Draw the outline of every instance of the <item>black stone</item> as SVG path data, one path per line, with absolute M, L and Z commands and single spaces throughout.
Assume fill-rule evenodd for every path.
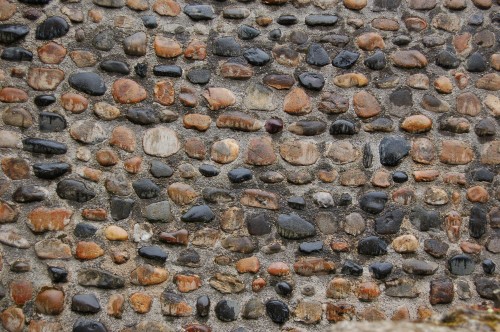
M 16 202 L 21 203 L 26 203 L 42 201 L 47 198 L 47 191 L 42 188 L 43 187 L 32 185 L 21 185 L 16 189 L 12 195 L 12 199 Z
M 412 92 L 410 88 L 406 87 L 402 87 L 395 90 L 390 94 L 389 99 L 392 104 L 396 106 L 404 107 L 411 106 L 413 105 L 412 96 Z
M 393 209 L 395 210 L 388 211 L 381 216 L 375 219 L 374 230 L 379 234 L 395 234 L 399 232 L 404 216 L 404 209 Z
M 183 72 L 181 67 L 176 65 L 157 65 L 153 67 L 153 74 L 156 76 L 161 76 L 172 77 L 177 78 L 182 76 L 182 72 Z
M 352 198 L 350 194 L 348 193 L 342 193 L 339 198 L 338 202 L 337 203 L 338 206 L 348 206 L 352 204 Z
M 408 181 L 408 176 L 406 173 L 406 172 L 401 171 L 397 171 L 392 174 L 392 178 L 395 183 L 403 183 L 407 181 Z
M 451 273 L 455 275 L 469 275 L 473 273 L 475 268 L 475 264 L 471 257 L 467 255 L 463 254 L 459 254 L 454 256 L 448 260 L 448 268 L 450 272 Z
M 418 230 L 423 231 L 428 231 L 434 228 L 439 229 L 441 225 L 441 219 L 439 214 L 437 211 L 429 210 L 420 206 L 415 206 L 417 207 L 413 208 L 410 214 L 410 221 Z
M 426 239 L 424 242 L 424 251 L 430 255 L 435 258 L 444 258 L 446 255 L 449 248 L 449 245 L 446 243 L 436 239 Z
M 382 139 L 379 146 L 380 159 L 380 163 L 385 166 L 397 166 L 401 162 L 404 157 L 408 155 L 411 145 L 409 141 L 402 137 L 392 136 L 387 136 Z
M 430 48 L 444 45 L 446 41 L 445 40 L 444 38 L 438 35 L 430 35 L 428 36 L 424 36 L 422 39 L 422 43 L 425 47 Z
M 359 57 L 359 53 L 346 50 L 343 50 L 337 54 L 333 60 L 332 63 L 333 66 L 343 69 L 348 69 L 352 67 L 357 61 Z
M 189 249 L 182 250 L 179 254 L 177 260 L 177 264 L 182 265 L 180 266 L 197 267 L 200 265 L 201 258 L 198 252 L 191 248 L 187 248 Z
M 443 50 L 437 55 L 436 60 L 436 64 L 441 67 L 447 69 L 453 69 L 457 68 L 460 64 L 460 60 L 457 58 L 455 54 L 450 51 L 446 50 Z
M 53 95 L 39 95 L 34 98 L 34 102 L 36 106 L 41 107 L 45 107 L 50 105 L 56 102 L 56 97 Z
M 59 114 L 50 112 L 39 112 L 39 130 L 42 132 L 60 132 L 67 128 L 67 122 L 63 116 Z
M 383 279 L 387 277 L 391 274 L 393 268 L 393 264 L 389 262 L 378 262 L 371 264 L 369 267 L 370 272 L 372 273 L 374 278 L 379 279 Z
M 92 45 L 97 49 L 103 51 L 110 51 L 113 47 L 115 43 L 113 34 L 112 30 L 106 30 L 99 32 L 93 37 L 92 41 Z
M 292 196 L 294 197 L 290 197 L 287 202 L 290 207 L 297 210 L 301 210 L 305 209 L 306 206 L 306 202 L 304 198 L 299 196 Z
M 197 205 L 199 206 L 194 206 L 187 211 L 181 218 L 181 221 L 186 222 L 205 222 L 203 223 L 209 222 L 215 218 L 215 216 L 209 206 L 205 205 Z
M 211 73 L 209 69 L 201 68 L 197 69 L 191 69 L 187 74 L 187 78 L 191 83 L 196 84 L 205 84 L 209 82 L 211 75 Z
M 142 246 L 138 251 L 139 256 L 161 262 L 165 262 L 168 258 L 168 254 L 160 247 L 156 246 Z
M 76 180 L 70 179 L 65 179 L 60 181 L 57 185 L 56 192 L 60 198 L 77 202 L 83 203 L 88 201 L 92 199 L 96 196 L 95 192 L 88 188 L 87 187 L 84 182 Z
M 237 6 L 236 7 L 230 6 L 224 8 L 223 13 L 223 18 L 232 19 L 244 19 L 249 16 L 249 12 L 246 8 Z
M 325 80 L 322 74 L 318 73 L 316 73 L 307 72 L 299 75 L 298 78 L 300 84 L 307 89 L 315 91 L 321 91 L 323 88 L 325 84 Z
M 217 176 L 220 172 L 220 170 L 216 167 L 212 165 L 206 164 L 202 164 L 198 169 L 201 174 L 206 177 L 212 177 Z
M 323 250 L 323 241 L 319 240 L 320 241 L 308 242 L 304 242 L 299 245 L 299 250 L 301 253 L 308 254 L 317 253 Z
M 120 74 L 127 75 L 131 72 L 130 71 L 128 64 L 122 61 L 110 60 L 105 60 L 100 63 L 100 69 L 110 73 L 115 73 Z
M 334 15 L 322 14 L 311 14 L 305 17 L 305 24 L 310 27 L 323 26 L 332 26 L 336 24 L 338 20 L 338 17 Z
M 84 319 L 81 318 L 77 320 L 73 326 L 73 332 L 109 332 L 106 328 L 102 323 L 97 321 Z
M 52 266 L 48 266 L 48 272 L 52 282 L 57 283 L 62 283 L 67 282 L 68 271 L 65 268 L 61 267 Z
M 235 321 L 237 318 L 239 312 L 238 308 L 238 304 L 236 301 L 230 300 L 220 300 L 216 305 L 214 309 L 217 318 L 222 321 L 227 322 Z
M 269 55 L 266 52 L 259 48 L 249 48 L 244 51 L 243 56 L 247 61 L 249 63 L 252 65 L 257 66 L 263 66 L 267 64 L 271 59 Z
M 86 269 L 80 269 L 78 272 L 78 285 L 86 287 L 94 287 L 102 289 L 119 289 L 125 287 L 125 279 L 110 272 L 104 270 L 92 268 L 88 268 Z
M 295 25 L 298 21 L 297 17 L 293 15 L 282 15 L 277 18 L 276 22 L 281 25 L 288 26 Z
M 307 42 L 309 38 L 309 35 L 305 32 L 298 30 L 294 30 L 289 34 L 288 39 L 293 43 L 299 45 L 301 45 Z
M 206 295 L 201 295 L 203 296 L 198 297 L 196 303 L 196 307 L 197 315 L 201 317 L 206 317 L 209 315 L 211 302 L 209 297 Z
M 490 259 L 485 259 L 484 261 L 483 259 L 482 265 L 483 271 L 487 274 L 492 274 L 494 273 L 496 268 L 496 264 Z
M 216 39 L 213 43 L 213 54 L 215 55 L 227 57 L 235 57 L 241 55 L 241 47 L 239 43 L 232 37 L 227 36 L 225 37 L 220 37 Z
M 369 68 L 373 70 L 381 70 L 385 68 L 387 64 L 386 57 L 385 59 L 385 55 L 382 51 L 378 50 L 374 53 L 374 54 L 368 57 L 364 60 L 364 65 Z
M 54 179 L 67 173 L 71 169 L 69 164 L 62 162 L 55 162 L 53 163 L 37 163 L 33 165 L 33 171 L 36 177 L 43 179 Z
M 283 120 L 280 120 L 282 119 L 275 117 L 269 118 L 271 119 L 266 120 L 265 127 L 266 131 L 271 134 L 275 134 L 281 132 L 283 128 Z
M 404 35 L 401 35 L 397 36 L 392 39 L 392 43 L 398 46 L 405 46 L 409 44 L 412 40 L 410 36 Z
M 496 291 L 500 286 L 500 282 L 497 278 L 493 278 L 479 277 L 474 281 L 476 288 L 476 290 L 480 297 L 492 300 L 494 300 L 498 301 L 498 296 Z M 500 19 L 499 17 L 499 21 L 500 23 Z
M 135 200 L 130 198 L 112 197 L 110 200 L 110 213 L 112 218 L 116 221 L 128 218 L 131 212 L 135 202 Z
M 278 215 L 277 232 L 283 237 L 287 239 L 301 239 L 309 237 L 314 236 L 316 233 L 314 225 L 295 214 L 288 214 L 290 215 L 282 214 Z
M 35 38 L 39 40 L 51 40 L 57 38 L 63 37 L 68 33 L 69 29 L 69 25 L 63 17 L 57 16 L 53 16 L 48 18 L 43 22 L 37 26 Z
M 359 254 L 363 255 L 378 256 L 387 254 L 387 243 L 379 237 L 374 236 L 370 236 L 359 240 L 357 248 Z
M 253 178 L 253 174 L 251 170 L 244 168 L 239 168 L 229 171 L 227 175 L 229 179 L 232 183 L 240 183 L 251 180 Z
M 120 8 L 125 6 L 125 1 L 123 0 L 92 0 L 92 2 L 96 5 L 107 8 Z
M 3 50 L 1 55 L 0 57 L 2 60 L 13 61 L 32 61 L 33 56 L 32 52 L 24 48 L 20 47 L 8 47 Z
M 360 265 L 350 260 L 346 260 L 343 265 L 341 269 L 341 273 L 345 275 L 356 276 L 361 276 L 363 273 L 363 267 Z
M 330 62 L 330 58 L 328 54 L 324 48 L 319 44 L 315 43 L 312 43 L 307 50 L 306 61 L 309 65 L 312 65 L 322 67 L 328 65 Z
M 472 177 L 474 181 L 480 181 L 489 182 L 493 182 L 495 175 L 495 173 L 486 168 L 481 168 L 474 170 L 472 173 Z
M 95 295 L 91 294 L 77 294 L 73 296 L 71 306 L 71 310 L 76 312 L 83 313 L 98 313 L 101 309 L 99 302 Z
M 50 140 L 38 138 L 27 138 L 22 140 L 23 146 L 23 150 L 34 153 L 49 154 L 54 154 L 59 155 L 67 153 L 67 147 L 65 144 Z
M 154 29 L 158 27 L 158 22 L 157 24 L 156 16 L 152 15 L 144 15 L 146 16 L 142 16 L 141 18 L 145 27 L 149 29 Z
M 214 18 L 215 16 L 214 10 L 212 6 L 208 5 L 186 5 L 183 10 L 185 14 L 191 18 L 191 19 L 196 21 L 203 20 L 210 20 Z
M 135 192 L 139 198 L 144 199 L 149 199 L 157 197 L 160 193 L 161 191 L 160 187 L 150 180 L 151 179 L 144 178 L 136 180 L 132 184 L 132 186 Z
M 99 96 L 104 95 L 106 91 L 106 87 L 104 81 L 101 76 L 95 73 L 91 72 L 83 72 L 79 73 L 75 73 L 71 74 L 68 80 L 69 85 L 73 88 L 81 92 L 94 96 Z
M 373 159 L 373 155 L 370 144 L 369 143 L 365 143 L 363 149 L 363 154 L 362 163 L 364 168 L 370 168 L 372 165 Z
M 280 29 L 274 29 L 270 31 L 268 35 L 268 38 L 273 41 L 277 41 L 281 39 L 282 33 Z
M 259 213 L 261 214 L 252 215 L 246 218 L 246 222 L 248 233 L 251 235 L 258 236 L 265 235 L 270 233 L 272 229 L 272 225 L 270 219 L 268 215 L 264 213 Z
M 488 67 L 487 64 L 485 57 L 481 54 L 477 52 L 475 52 L 467 59 L 466 70 L 470 72 L 482 72 L 486 71 Z
M 288 282 L 284 281 L 280 281 L 274 287 L 277 294 L 282 296 L 286 297 L 291 295 L 293 291 L 293 288 Z
M 475 125 L 474 130 L 477 136 L 482 137 L 495 136 L 497 131 L 496 126 L 496 120 L 495 120 L 491 118 L 483 118 Z
M 142 78 L 146 77 L 147 75 L 148 66 L 147 63 L 138 63 L 134 66 L 134 70 L 137 75 Z
M 246 25 L 242 25 L 238 27 L 237 33 L 238 37 L 243 40 L 251 40 L 257 37 L 261 34 L 260 30 L 257 29 L 253 27 Z
M 141 125 L 148 125 L 157 123 L 159 120 L 157 114 L 154 109 L 146 108 L 132 108 L 128 109 L 125 115 L 128 120 L 133 123 Z
M 335 121 L 331 124 L 330 130 L 330 134 L 333 135 L 355 135 L 358 131 L 355 125 L 355 124 L 350 121 L 346 120 L 339 119 Z
M 85 223 L 81 222 L 76 225 L 74 230 L 73 232 L 76 237 L 81 238 L 88 238 L 94 236 L 98 229 L 98 228 L 92 225 L 93 224 Z
M 51 0 L 18 0 L 19 2 L 32 5 L 44 5 L 48 4 Z
M 366 212 L 373 214 L 377 214 L 383 211 L 387 202 L 388 198 L 387 193 L 379 191 L 375 191 L 366 193 L 360 198 L 359 203 L 361 209 Z
M 26 25 L 18 24 L 0 24 L 0 44 L 10 44 L 15 42 L 25 37 L 29 33 L 29 29 Z
M 273 322 L 279 324 L 283 324 L 288 321 L 288 320 L 290 316 L 290 312 L 288 307 L 284 302 L 277 300 L 269 300 L 266 304 L 266 313 Z
M 151 163 L 150 172 L 154 177 L 159 178 L 169 177 L 173 175 L 173 171 L 172 168 L 168 165 L 162 162 L 157 160 L 153 160 Z
M 469 223 L 468 228 L 469 226 L 469 233 L 471 237 L 476 238 L 480 238 L 486 232 L 488 220 L 487 222 L 487 212 L 478 205 L 476 205 L 471 208 L 470 212 Z

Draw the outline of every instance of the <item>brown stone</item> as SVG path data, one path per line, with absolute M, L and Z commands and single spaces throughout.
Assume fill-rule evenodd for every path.
M 377 99 L 373 95 L 368 92 L 364 91 L 360 91 L 355 94 L 353 98 L 354 111 L 358 117 L 363 118 L 369 118 L 378 115 L 382 111 L 379 103 Z
M 80 50 L 76 50 L 69 53 L 70 57 L 77 67 L 91 67 L 96 65 L 98 60 L 94 53 L 93 53 L 89 51 Z
M 433 27 L 437 29 L 443 30 L 449 32 L 456 32 L 460 30 L 461 26 L 461 20 L 459 16 L 454 14 L 440 13 L 433 17 L 432 22 Z
M 401 124 L 401 128 L 406 131 L 412 133 L 421 133 L 429 131 L 432 129 L 432 120 L 426 116 L 421 114 L 417 114 L 419 115 L 413 115 L 406 118 L 404 120 Z
M 314 164 L 320 158 L 320 154 L 316 145 L 312 141 L 300 140 L 290 140 L 281 144 L 280 149 L 280 153 L 281 157 L 289 163 L 293 165 L 306 166 Z
M 438 170 L 423 170 L 419 171 L 415 171 L 413 172 L 413 176 L 416 182 L 429 182 L 434 181 L 439 177 L 440 173 Z
M 82 217 L 88 220 L 97 221 L 105 221 L 107 218 L 107 210 L 103 208 L 97 208 L 93 209 L 89 208 L 87 208 L 82 211 Z
M 359 149 L 356 148 L 350 141 L 346 140 L 342 140 L 334 143 L 335 144 L 331 143 L 327 145 L 325 156 L 329 158 L 336 164 L 345 164 L 350 163 L 355 161 L 359 158 L 360 154 Z
M 467 199 L 472 202 L 477 203 L 486 203 L 489 199 L 489 195 L 487 190 L 483 187 L 479 185 L 471 187 L 467 191 Z
M 321 302 L 312 300 L 299 300 L 299 301 L 294 311 L 295 320 L 296 320 L 305 324 L 318 324 L 321 320 L 323 311 Z M 366 5 L 366 0 L 364 0 L 364 1 Z
M 342 321 L 350 321 L 355 319 L 356 311 L 354 306 L 345 302 L 341 302 L 335 303 L 328 302 L 326 306 L 326 318 L 328 321 L 336 323 Z
M 412 189 L 403 187 L 403 188 L 396 189 L 392 194 L 392 200 L 397 203 L 399 204 L 406 205 L 410 205 L 416 202 L 416 197 L 415 193 Z
M 66 48 L 59 44 L 51 41 L 41 46 L 37 49 L 38 56 L 41 62 L 48 64 L 58 64 L 63 61 L 64 57 L 66 56 L 67 52 Z
M 253 137 L 249 140 L 245 157 L 245 163 L 252 165 L 259 166 L 271 165 L 276 162 L 277 158 L 274 152 L 271 138 L 267 136 L 263 136 L 261 137 Z
M 137 293 L 133 293 L 129 298 L 129 301 L 132 308 L 136 313 L 143 314 L 147 313 L 150 311 L 153 300 L 153 299 L 150 295 L 140 292 L 135 292 Z
M 117 318 L 121 318 L 123 313 L 125 300 L 122 294 L 112 294 L 109 298 L 106 308 L 107 314 L 112 317 Z
M 99 182 L 102 176 L 102 171 L 100 170 L 88 167 L 82 167 L 77 170 L 78 176 L 79 174 L 82 178 L 95 182 Z
M 276 62 L 282 65 L 289 67 L 297 67 L 301 61 L 301 57 L 299 53 L 293 49 L 285 45 L 277 45 L 272 50 L 272 55 Z
M 181 45 L 174 39 L 168 38 L 162 36 L 156 35 L 154 41 L 153 45 L 155 52 L 158 57 L 169 58 L 175 58 L 183 53 Z
M 254 256 L 246 258 L 243 258 L 237 261 L 235 265 L 236 270 L 240 273 L 256 273 L 259 271 L 260 267 L 260 263 L 258 258 Z
M 429 89 L 429 78 L 428 76 L 424 74 L 418 73 L 419 74 L 414 74 L 409 76 L 407 79 L 406 84 L 414 89 L 425 90 Z
M 31 320 L 28 328 L 28 332 L 58 332 L 63 330 L 63 328 L 59 322 L 50 322 L 43 320 Z
M 144 265 L 140 265 L 130 273 L 130 282 L 135 285 L 139 285 L 144 286 L 154 285 L 162 283 L 168 279 L 169 274 L 167 270 L 162 268 L 151 266 L 153 265 L 145 264 Z
M 222 77 L 226 78 L 242 80 L 251 78 L 254 74 L 254 70 L 250 67 L 242 64 L 230 62 L 224 62 L 220 67 L 220 73 Z
M 51 209 L 44 207 L 38 207 L 30 212 L 27 217 L 27 225 L 33 232 L 37 233 L 41 233 L 47 231 L 56 231 L 63 230 L 66 225 L 68 224 L 73 213 L 71 210 L 63 208 L 55 208 Z
M 191 306 L 189 306 L 182 296 L 166 290 L 162 294 L 160 298 L 162 314 L 166 316 L 181 317 L 191 316 L 193 310 Z
M 404 19 L 404 21 L 405 25 L 408 30 L 418 32 L 423 30 L 427 28 L 428 24 L 427 24 L 426 20 L 419 17 L 408 17 Z
M 160 15 L 165 16 L 169 16 L 174 17 L 179 15 L 181 11 L 181 7 L 180 6 L 176 1 L 170 0 L 156 0 L 152 7 L 153 10 Z M 143 10 L 147 10 L 147 6 L 146 8 Z
M 262 126 L 262 122 L 251 116 L 242 112 L 238 111 L 232 111 L 221 114 L 217 119 L 216 124 L 218 128 L 229 128 L 235 130 L 243 131 L 248 132 L 258 131 Z
M 191 244 L 195 246 L 207 248 L 211 248 L 215 246 L 220 237 L 220 232 L 217 230 L 209 228 L 203 228 L 193 233 L 191 240 Z
M 360 321 L 367 321 L 371 322 L 382 321 L 387 319 L 387 317 L 383 311 L 375 307 L 368 307 L 361 311 L 358 316 Z
M 81 241 L 77 243 L 76 248 L 75 256 L 77 259 L 84 260 L 90 260 L 95 259 L 103 255 L 104 255 L 104 251 L 98 244 L 94 242 L 89 242 Z
M 15 3 L 8 0 L 0 0 L 0 21 L 5 21 L 12 17 L 16 12 L 17 8 L 17 7 Z
M 476 81 L 476 88 L 493 91 L 497 91 L 500 90 L 500 75 L 496 73 L 489 73 L 484 75 Z
M 457 96 L 456 101 L 456 108 L 458 113 L 467 115 L 471 116 L 475 116 L 479 114 L 481 110 L 481 102 L 478 97 L 474 94 L 470 92 L 466 92 Z
M 176 274 L 174 277 L 174 282 L 180 292 L 185 293 L 193 291 L 201 287 L 202 286 L 202 282 L 200 276 L 193 274 Z
M 49 315 L 57 315 L 61 313 L 64 309 L 64 300 L 65 296 L 63 291 L 54 288 L 48 287 L 44 287 L 37 295 L 35 299 L 35 307 L 37 312 L 42 314 Z
M 226 294 L 235 293 L 239 293 L 245 290 L 245 284 L 239 279 L 235 276 L 228 274 L 221 273 L 217 273 L 209 279 L 209 283 L 211 287 L 222 293 Z
M 435 88 L 437 92 L 444 94 L 448 94 L 452 93 L 453 87 L 453 85 L 451 81 L 448 77 L 444 76 L 438 76 L 434 82 L 434 88 Z
M 196 107 L 198 104 L 198 100 L 196 90 L 190 87 L 185 86 L 181 86 L 181 88 L 179 96 L 179 100 L 181 104 L 187 107 Z
M 121 115 L 120 109 L 116 107 L 105 102 L 98 102 L 93 105 L 93 110 L 94 112 L 100 119 L 108 121 L 113 120 L 117 118 Z
M 88 108 L 88 100 L 84 96 L 74 93 L 66 93 L 61 96 L 60 101 L 61 105 L 64 109 L 73 113 L 76 114 L 82 113 L 84 111 Z
M 13 103 L 24 102 L 28 100 L 28 94 L 24 91 L 20 89 L 11 87 L 3 87 L 0 91 L 0 101 L 6 103 Z
M 328 298 L 341 299 L 349 297 L 349 296 L 351 292 L 351 285 L 350 281 L 344 278 L 342 278 L 338 277 L 331 280 L 328 285 L 326 291 L 326 295 Z
M 312 257 L 303 257 L 296 261 L 293 266 L 295 273 L 302 276 L 321 275 L 325 274 L 334 273 L 336 266 L 334 262 L 325 260 L 324 258 Z
M 464 165 L 470 162 L 474 159 L 474 153 L 471 147 L 466 143 L 462 141 L 456 140 L 444 140 L 441 147 L 440 160 L 443 163 L 453 165 Z
M 361 282 L 357 287 L 355 291 L 355 293 L 357 297 L 360 301 L 367 302 L 371 302 L 375 300 L 380 296 L 381 292 L 378 285 L 374 282 Z
M 11 281 L 10 286 L 10 295 L 15 304 L 22 306 L 32 298 L 33 294 L 33 287 L 32 282 L 24 279 L 19 279 Z
M 2 170 L 6 176 L 13 180 L 29 179 L 29 172 L 30 168 L 28 163 L 25 159 L 14 157 L 6 157 L 1 160 L 1 166 Z
M 211 119 L 209 116 L 201 114 L 186 114 L 183 118 L 183 123 L 185 128 L 191 129 L 195 129 L 199 131 L 205 131 L 209 128 L 211 123 Z
M 425 190 L 424 196 L 424 200 L 427 204 L 440 206 L 438 205 L 444 205 L 448 203 L 449 202 L 449 198 L 447 193 L 444 189 L 437 187 L 430 187 Z
M 295 80 L 292 76 L 285 74 L 269 74 L 263 77 L 263 83 L 269 86 L 279 90 L 285 89 L 289 89 L 295 84 Z
M 319 170 L 317 174 L 318 179 L 323 182 L 326 183 L 330 183 L 334 182 L 337 178 L 338 176 L 338 172 L 335 170 Z
M 277 196 L 273 193 L 265 191 L 258 189 L 245 189 L 241 197 L 240 202 L 242 205 L 273 210 L 279 209 L 279 204 Z
M 371 23 L 373 27 L 380 30 L 389 31 L 398 31 L 400 27 L 400 26 L 397 20 L 381 17 L 383 18 L 377 18 L 373 19 Z
M 307 94 L 304 89 L 300 88 L 293 88 L 285 97 L 283 104 L 283 110 L 287 113 L 293 115 L 302 115 L 310 113 L 312 110 L 310 97 Z
M 148 9 L 149 9 L 149 5 L 147 1 L 145 0 L 127 0 L 126 5 L 130 8 L 139 11 L 144 11 Z
M 340 178 L 340 182 L 342 186 L 357 187 L 362 186 L 367 182 L 367 178 L 365 173 L 362 170 L 358 169 L 351 169 L 341 173 Z
M 188 240 L 189 233 L 186 229 L 182 229 L 177 231 L 171 232 L 164 232 L 160 233 L 159 238 L 160 241 L 169 244 L 187 245 L 189 241 Z
M 418 138 L 412 141 L 412 147 L 410 153 L 414 161 L 420 163 L 426 164 L 430 164 L 434 161 L 436 154 L 434 146 L 431 140 L 427 138 Z
M 116 152 L 110 149 L 102 149 L 96 152 L 96 160 L 101 166 L 110 167 L 108 166 L 113 166 L 117 164 L 119 160 L 119 158 Z
M 454 287 L 452 279 L 438 279 L 430 281 L 430 287 L 429 300 L 432 305 L 441 304 L 452 303 L 454 296 Z
M 368 32 L 370 33 L 365 33 L 361 35 L 356 38 L 356 43 L 358 47 L 366 51 L 372 51 L 378 48 L 379 49 L 383 49 L 385 48 L 385 44 L 383 39 L 381 35 L 377 33 L 373 32 Z
M 25 317 L 22 309 L 13 306 L 6 309 L 0 314 L 0 319 L 2 323 L 3 328 L 8 332 L 22 332 L 25 322 Z
M 416 50 L 405 50 L 401 51 L 396 51 L 392 53 L 391 58 L 395 66 L 406 69 L 423 68 L 427 66 L 428 62 L 426 58 L 423 54 Z
M 104 235 L 107 240 L 114 241 L 124 241 L 128 240 L 128 234 L 126 230 L 118 226 L 114 225 L 109 225 L 111 226 L 106 227 L 104 231 Z
M 443 175 L 443 182 L 451 184 L 465 185 L 466 183 L 466 179 L 465 174 L 456 172 L 448 172 Z
M 109 140 L 109 144 L 123 150 L 127 152 L 131 152 L 135 151 L 136 147 L 136 141 L 135 134 L 130 128 L 123 126 L 117 126 L 112 130 L 111 136 Z
M 481 163 L 486 164 L 496 165 L 500 164 L 500 141 L 496 139 L 496 141 L 489 142 L 484 145 L 481 151 Z
M 470 42 L 471 42 L 472 35 L 467 32 L 463 32 L 465 33 L 454 35 L 453 39 L 453 43 L 454 47 L 458 54 L 465 55 L 469 54 L 472 49 Z
M 147 93 L 145 89 L 140 85 L 134 81 L 130 79 L 123 78 L 118 80 L 114 81 L 112 88 L 112 94 L 115 101 L 122 104 L 134 104 L 144 100 L 147 98 Z
M 500 71 L 500 53 L 494 53 L 496 54 L 492 54 L 490 58 L 490 63 L 492 68 L 498 71 Z
M 238 157 L 239 153 L 239 146 L 237 141 L 233 139 L 230 138 L 215 142 L 214 143 L 211 148 L 211 159 L 216 162 L 223 164 L 231 163 Z
M 205 43 L 199 40 L 195 39 L 194 39 L 189 42 L 189 43 L 184 52 L 184 57 L 188 59 L 195 60 L 204 60 L 206 57 L 206 49 L 207 47 Z
M 186 205 L 192 203 L 199 195 L 190 185 L 180 182 L 170 184 L 167 191 L 171 200 L 173 201 L 178 205 Z
M 13 126 L 21 128 L 29 128 L 33 125 L 34 121 L 32 116 L 30 112 L 24 108 L 18 107 L 8 107 L 2 114 L 2 119 L 5 125 Z
M 174 85 L 172 81 L 170 80 L 163 80 L 165 81 L 160 81 L 155 84 L 154 89 L 154 93 L 155 101 L 163 105 L 167 106 L 172 105 L 175 101 L 175 94 Z
M 413 235 L 408 234 L 406 235 L 402 235 L 398 237 L 393 240 L 392 245 L 393 249 L 398 253 L 413 253 L 417 251 L 419 243 L 418 242 L 417 238 Z
M 464 253 L 473 254 L 480 254 L 482 250 L 483 247 L 479 244 L 474 243 L 470 242 L 465 242 L 465 241 L 460 243 L 460 248 Z
M 335 85 L 342 88 L 361 87 L 368 85 L 368 78 L 364 75 L 360 73 L 348 73 L 346 74 L 338 75 L 334 77 L 333 82 Z
M 55 90 L 60 83 L 61 83 L 65 76 L 64 72 L 60 69 L 40 68 L 30 68 L 28 72 L 27 82 L 29 86 L 35 90 L 42 91 L 50 91 Z
M 460 230 L 462 223 L 462 218 L 458 212 L 454 211 L 451 211 L 446 214 L 444 221 L 444 227 L 449 240 L 452 242 L 457 242 L 460 238 Z
M 408 309 L 406 306 L 402 306 L 402 307 L 397 308 L 394 312 L 391 318 L 392 321 L 409 321 L 410 319 L 410 314 Z
M 286 263 L 282 262 L 272 262 L 269 266 L 267 270 L 268 273 L 273 276 L 285 276 L 290 274 L 290 269 Z
M 71 253 L 71 249 L 68 244 L 63 243 L 60 239 L 46 239 L 36 243 L 34 247 L 35 247 L 35 252 L 38 258 L 43 259 L 68 259 L 72 257 Z
M 113 250 L 111 253 L 111 257 L 114 263 L 119 265 L 122 264 L 126 263 L 130 258 L 130 256 L 128 252 L 127 251 Z
M 202 93 L 202 95 L 206 100 L 210 109 L 213 110 L 218 110 L 234 105 L 236 102 L 236 98 L 233 92 L 225 88 L 217 87 L 209 88 Z
M 186 139 L 184 146 L 184 150 L 187 155 L 191 158 L 203 160 L 205 158 L 206 154 L 206 148 L 203 140 L 197 137 L 193 137 Z

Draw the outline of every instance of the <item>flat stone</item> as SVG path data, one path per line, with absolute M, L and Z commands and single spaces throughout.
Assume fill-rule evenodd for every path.
M 116 289 L 123 288 L 125 284 L 125 280 L 122 278 L 110 272 L 103 270 L 90 268 L 88 269 L 84 269 L 79 271 L 77 276 L 78 280 L 78 284 L 85 287 L 94 287 L 104 289 Z
M 315 144 L 311 142 L 303 141 L 288 141 L 281 144 L 280 149 L 280 154 L 289 164 L 296 165 L 305 166 L 314 164 L 320 158 L 319 152 Z
M 98 299 L 92 294 L 77 294 L 72 297 L 71 306 L 71 310 L 76 312 L 83 313 L 98 313 L 101 309 Z
M 72 88 L 77 90 L 88 94 L 94 96 L 99 96 L 104 95 L 106 91 L 106 87 L 103 79 L 97 74 L 90 72 L 81 72 L 79 73 L 74 73 L 69 76 L 68 82 Z
M 285 238 L 290 239 L 301 239 L 316 235 L 315 227 L 310 223 L 297 215 L 293 214 L 289 215 L 280 214 L 278 218 L 278 233 Z
M 423 68 L 427 66 L 428 62 L 426 58 L 423 54 L 418 51 L 414 50 L 407 50 L 403 51 L 397 51 L 391 54 L 391 58 L 395 66 L 405 69 L 419 68 Z
M 437 270 L 438 268 L 438 264 L 433 262 L 426 261 L 414 259 L 408 259 L 403 261 L 403 263 L 402 267 L 405 272 L 410 274 L 417 275 L 430 275 L 434 274 Z

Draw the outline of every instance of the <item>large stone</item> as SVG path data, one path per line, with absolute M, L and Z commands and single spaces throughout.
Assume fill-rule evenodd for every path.
M 176 153 L 180 150 L 181 146 L 181 142 L 179 140 L 176 132 L 166 127 L 162 126 L 159 126 L 154 128 L 148 129 L 145 133 L 143 139 L 143 146 L 144 152 L 150 155 L 161 157 L 167 157 Z

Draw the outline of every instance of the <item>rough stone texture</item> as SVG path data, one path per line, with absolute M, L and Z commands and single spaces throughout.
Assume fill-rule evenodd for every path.
M 370 320 L 369 328 L 384 327 L 378 320 L 423 319 L 463 304 L 492 306 L 498 284 L 500 213 L 500 106 L 499 1 L 486 0 L 305 0 L 205 1 L 167 0 L 0 0 L 0 323 L 5 331 L 240 331 L 327 331 L 331 322 Z

